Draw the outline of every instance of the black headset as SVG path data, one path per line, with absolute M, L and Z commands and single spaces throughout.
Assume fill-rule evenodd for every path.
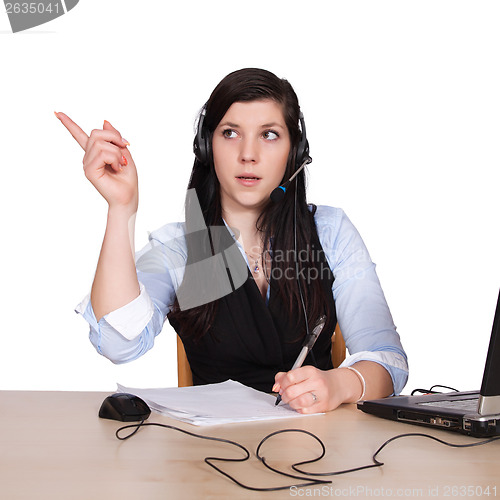
M 202 164 L 208 164 L 210 160 L 212 152 L 211 149 L 211 142 L 208 131 L 204 126 L 204 122 L 206 113 L 206 107 L 204 106 L 201 112 L 193 145 L 193 150 L 196 157 Z M 298 144 L 295 162 L 295 170 L 301 167 L 307 160 L 308 164 L 311 160 L 309 154 L 309 145 L 306 134 L 306 130 L 304 118 L 302 112 L 300 112 L 299 119 L 301 132 L 301 136 Z

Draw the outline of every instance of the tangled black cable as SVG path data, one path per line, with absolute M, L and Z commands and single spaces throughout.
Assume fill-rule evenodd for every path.
M 293 475 L 271 468 L 258 454 L 257 456 L 264 464 L 268 468 L 273 471 L 291 478 L 306 481 L 305 483 L 276 487 L 257 487 L 245 485 L 213 463 L 214 461 L 225 462 L 243 462 L 248 460 L 251 455 L 246 447 L 234 441 L 222 438 L 200 435 L 171 425 L 142 421 L 138 423 L 124 426 L 118 428 L 115 434 L 119 440 L 126 440 L 136 434 L 141 427 L 150 426 L 160 427 L 175 430 L 181 432 L 190 436 L 208 440 L 226 443 L 235 446 L 244 452 L 246 456 L 239 458 L 205 457 L 204 460 L 208 465 L 227 478 L 242 488 L 255 491 L 275 491 L 289 489 L 292 487 L 303 487 L 324 484 L 331 484 L 332 481 Z M 309 432 L 300 430 L 295 430 L 298 432 L 304 432 L 314 437 L 321 445 L 323 449 L 323 453 L 317 460 L 323 457 L 325 452 L 325 448 L 321 440 Z M 131 433 L 125 436 L 120 436 L 120 432 L 131 428 L 135 428 Z M 258 450 L 266 439 L 271 436 L 267 436 L 259 445 Z
M 153 426 L 176 430 L 193 437 L 225 443 L 235 446 L 244 452 L 245 456 L 240 458 L 205 457 L 204 461 L 215 470 L 242 488 L 255 491 L 274 491 L 318 485 L 331 484 L 331 480 L 317 479 L 321 476 L 330 476 L 344 474 L 385 465 L 376 458 L 387 445 L 396 440 L 407 437 L 422 437 L 430 439 L 450 447 L 463 448 L 484 445 L 500 439 L 500 437 L 494 437 L 484 440 L 466 444 L 458 444 L 450 443 L 430 435 L 422 433 L 408 433 L 397 435 L 385 441 L 376 451 L 372 457 L 372 464 L 344 470 L 329 472 L 307 472 L 298 467 L 318 462 L 326 455 L 326 447 L 319 437 L 308 431 L 300 429 L 284 429 L 273 432 L 264 437 L 258 445 L 255 453 L 257 458 L 265 467 L 273 472 L 286 477 L 303 481 L 303 483 L 276 487 L 257 487 L 245 485 L 213 463 L 214 462 L 245 462 L 252 456 L 246 447 L 234 441 L 222 438 L 200 435 L 171 425 L 141 421 L 142 422 L 120 427 L 115 433 L 118 440 L 126 440 L 136 434 L 141 427 Z M 288 432 L 303 433 L 315 439 L 321 447 L 321 453 L 318 457 L 290 465 L 292 469 L 303 476 L 298 476 L 278 469 L 270 465 L 261 454 L 261 449 L 265 442 L 277 435 Z M 131 428 L 135 428 L 130 434 L 121 437 L 119 432 Z
M 387 445 L 396 440 L 407 437 L 422 437 L 430 439 L 450 447 L 459 448 L 467 448 L 487 444 L 500 439 L 500 437 L 493 437 L 485 440 L 472 443 L 460 444 L 450 443 L 428 434 L 420 433 L 407 433 L 394 436 L 385 441 L 377 450 L 372 457 L 373 464 L 371 464 L 341 471 L 317 473 L 303 471 L 298 468 L 298 466 L 314 462 L 316 460 L 307 461 L 292 465 L 291 467 L 298 472 L 312 476 L 326 476 L 343 474 L 345 473 L 358 471 L 370 468 L 383 466 L 385 464 L 376 459 L 378 455 Z
M 437 391 L 434 389 L 439 388 L 447 389 L 452 392 L 459 392 L 458 389 L 453 388 L 448 386 L 437 384 L 433 386 L 429 389 L 423 389 L 419 388 L 415 389 L 411 392 L 411 396 L 415 395 L 416 393 L 429 394 L 442 394 L 442 391 Z

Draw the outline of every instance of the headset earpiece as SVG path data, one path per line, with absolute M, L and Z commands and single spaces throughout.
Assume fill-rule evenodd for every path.
M 295 165 L 295 171 L 308 159 L 310 159 L 309 152 L 309 146 L 306 133 L 305 120 L 302 112 L 300 112 L 299 119 L 301 130 L 301 135 L 299 143 L 297 149 Z
M 202 164 L 208 164 L 210 157 L 210 143 L 208 135 L 205 130 L 203 126 L 205 118 L 206 112 L 206 108 L 203 106 L 198 123 L 197 132 L 193 145 L 193 150 L 196 157 Z

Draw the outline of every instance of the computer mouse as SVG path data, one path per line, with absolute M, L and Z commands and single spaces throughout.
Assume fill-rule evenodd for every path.
M 142 399 L 135 395 L 127 393 L 116 393 L 107 397 L 103 402 L 99 411 L 99 417 L 109 419 L 117 420 L 127 422 L 146 420 L 150 415 L 151 411 L 149 407 Z

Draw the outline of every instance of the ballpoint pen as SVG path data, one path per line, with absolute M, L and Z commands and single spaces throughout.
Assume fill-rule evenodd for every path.
M 291 369 L 292 370 L 301 367 L 304 361 L 308 354 L 311 350 L 320 334 L 325 324 L 326 320 L 326 316 L 322 315 L 318 320 L 309 336 L 305 340 L 301 350 L 296 360 Z M 275 402 L 275 406 L 281 402 L 281 396 L 279 393 Z

